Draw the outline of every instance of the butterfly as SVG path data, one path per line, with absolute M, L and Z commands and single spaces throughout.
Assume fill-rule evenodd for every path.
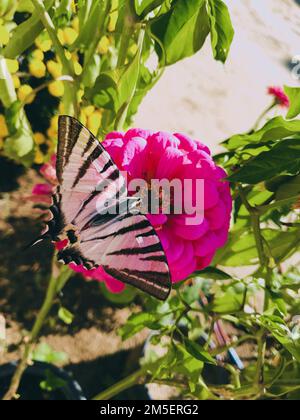
M 109 154 L 93 134 L 78 121 L 74 118 L 69 116 L 59 116 L 58 143 L 56 171 L 59 184 L 53 196 L 53 202 L 50 208 L 51 216 L 39 241 L 49 236 L 54 243 L 68 238 L 68 245 L 62 250 L 58 252 L 58 260 L 66 264 L 74 263 L 83 266 L 88 269 L 102 267 L 106 273 L 118 280 L 136 287 L 161 300 L 166 300 L 171 290 L 170 272 L 164 251 L 157 233 L 144 214 L 140 213 L 138 209 L 138 200 L 128 196 L 126 180 Z M 109 212 L 106 206 L 108 202 L 119 211 Z

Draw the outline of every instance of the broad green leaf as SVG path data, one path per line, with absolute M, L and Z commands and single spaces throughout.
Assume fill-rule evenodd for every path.
M 269 331 L 277 341 L 289 351 L 295 358 L 300 363 L 300 339 L 294 339 L 292 333 L 287 326 L 284 321 L 284 320 L 276 316 L 263 315 L 259 319 L 259 323 L 264 327 L 269 330 Z
M 31 0 L 21 0 L 18 2 L 17 11 L 21 13 L 22 13 L 26 12 L 31 13 L 34 11 L 34 7 Z
M 0 17 L 5 20 L 9 21 L 12 20 L 13 17 L 18 5 L 18 1 L 16 0 L 1 0 L 0 3 Z
M 62 352 L 58 352 L 54 350 L 46 343 L 42 343 L 38 345 L 38 346 L 34 351 L 32 355 L 32 359 L 36 361 L 49 363 L 52 364 L 60 364 L 64 363 L 68 361 L 68 357 L 66 353 Z
M 12 78 L 8 69 L 7 64 L 7 63 L 4 57 L 0 56 L 0 99 L 5 108 L 9 108 L 11 105 L 17 101 L 17 97 Z
M 45 378 L 40 384 L 41 389 L 46 391 L 48 392 L 52 392 L 58 389 L 59 389 L 63 388 L 67 386 L 67 382 L 54 374 L 51 370 L 46 370 L 45 374 Z
M 62 320 L 65 324 L 70 325 L 72 324 L 74 317 L 74 316 L 70 311 L 63 307 L 61 307 L 58 312 L 58 316 L 60 320 Z
M 218 280 L 227 280 L 231 279 L 231 276 L 225 272 L 215 267 L 208 267 L 203 270 L 194 272 L 190 277 L 191 278 L 198 277 L 207 279 Z
M 105 298 L 109 301 L 115 303 L 113 304 L 122 305 L 127 305 L 132 302 L 135 298 L 137 294 L 137 292 L 135 288 L 128 286 L 126 286 L 125 290 L 120 293 L 115 293 L 109 292 L 109 291 L 106 286 L 102 281 L 101 284 L 101 291 Z
M 279 186 L 276 191 L 276 200 L 280 201 L 281 200 L 287 199 L 291 197 L 294 197 L 298 195 L 300 196 L 300 175 L 297 175 L 297 176 L 285 178 L 286 182 L 282 182 Z
M 115 111 L 116 112 L 118 108 L 118 102 L 117 83 L 116 79 L 113 73 L 106 72 L 108 73 L 101 73 L 97 79 L 94 88 L 87 92 L 87 98 L 90 98 L 96 107 Z
M 135 10 L 138 16 L 142 16 L 141 15 L 145 16 L 153 10 L 163 4 L 165 0 L 134 0 L 134 2 Z
M 158 322 L 162 315 L 157 314 L 147 313 L 137 313 L 139 314 L 134 314 L 129 317 L 125 325 L 119 329 L 119 334 L 122 338 L 123 341 L 131 337 L 140 331 L 147 327 L 154 330 L 158 330 L 162 327 Z
M 6 58 L 14 59 L 20 55 L 33 44 L 38 35 L 43 31 L 44 27 L 41 22 L 37 13 L 38 12 L 33 12 L 32 16 L 24 22 L 17 26 L 13 32 L 9 42 L 5 48 L 3 53 Z M 45 7 L 48 11 L 52 6 L 55 0 L 45 0 Z
M 261 129 L 251 134 L 245 134 L 235 135 L 228 139 L 222 144 L 230 150 L 234 150 L 251 143 L 265 143 L 269 141 L 273 141 L 283 139 L 295 135 L 300 132 L 300 120 L 288 121 L 281 117 L 275 117 L 267 122 Z
M 228 179 L 233 182 L 240 182 L 250 184 L 255 184 L 272 178 L 276 175 L 283 173 L 293 175 L 297 174 L 300 169 L 300 139 L 287 139 L 289 140 L 284 140 L 278 143 L 270 150 L 262 153 L 246 162 L 243 167 L 230 176 Z
M 31 165 L 33 163 L 34 155 L 34 142 L 31 133 L 30 133 L 22 129 L 12 136 L 7 138 L 4 145 L 4 149 L 6 156 L 17 161 L 27 166 Z
M 203 361 L 201 362 L 212 364 L 216 364 L 216 362 L 210 354 L 206 351 L 198 344 L 197 343 L 186 338 L 185 340 L 184 338 L 184 344 L 186 351 L 198 360 Z
M 212 47 L 214 56 L 215 59 L 225 63 L 227 58 L 234 35 L 234 30 L 231 21 L 230 15 L 227 7 L 225 3 L 221 0 L 207 0 L 207 5 L 210 24 L 211 40 Z
M 98 76 L 99 76 L 100 72 L 101 64 L 101 59 L 99 55 L 98 54 L 94 54 L 86 65 L 83 72 L 82 77 L 82 82 L 84 86 L 90 88 L 94 86 Z
M 209 32 L 209 23 L 205 0 L 177 0 L 169 12 L 159 18 L 151 27 L 154 34 L 160 39 L 165 51 L 166 63 L 160 63 L 170 65 L 186 57 L 191 56 L 201 49 Z M 162 58 L 161 48 L 157 47 Z
M 298 87 L 291 87 L 285 86 L 284 89 L 285 92 L 289 98 L 290 102 L 290 105 L 289 110 L 286 117 L 288 119 L 292 119 L 296 117 L 300 114 L 300 88 Z
M 245 291 L 245 285 L 241 282 L 235 282 L 228 285 L 224 286 L 217 290 L 216 294 L 214 296 L 212 302 L 208 305 L 207 309 L 212 312 L 217 313 L 227 314 L 234 313 L 242 309 L 242 305 L 244 301 Z

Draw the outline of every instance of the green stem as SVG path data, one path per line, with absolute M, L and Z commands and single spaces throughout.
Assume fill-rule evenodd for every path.
M 26 341 L 23 354 L 20 362 L 17 368 L 11 381 L 10 387 L 3 398 L 3 400 L 10 400 L 16 397 L 17 393 L 23 374 L 26 369 L 34 346 L 42 328 L 47 317 L 53 305 L 55 298 L 60 290 L 64 286 L 71 274 L 71 270 L 67 274 L 63 268 L 59 276 L 52 275 L 49 283 L 44 301 L 42 306 L 38 314 L 30 334 Z
M 71 113 L 78 117 L 79 113 L 78 103 L 77 98 L 77 87 L 75 82 L 76 78 L 72 61 L 66 58 L 65 51 L 59 40 L 57 35 L 57 31 L 53 22 L 42 1 L 40 0 L 31 0 L 38 14 L 40 19 L 48 33 L 57 54 L 62 64 L 64 74 L 70 76 L 74 82 L 74 87 L 70 86 L 69 82 L 65 82 L 65 95 L 67 102 L 72 101 L 73 109 L 69 108 L 66 112 Z
M 258 355 L 256 368 L 256 372 L 254 380 L 254 384 L 256 385 L 258 392 L 260 396 L 264 393 L 264 365 L 266 348 L 265 331 L 263 328 L 259 333 L 258 336 Z
M 252 129 L 250 130 L 248 134 L 251 134 L 256 131 L 259 127 L 262 120 L 272 109 L 278 105 L 276 101 L 274 101 L 270 106 L 266 108 L 258 118 Z
M 141 368 L 132 374 L 128 376 L 124 379 L 118 382 L 102 392 L 95 396 L 92 400 L 108 400 L 119 394 L 125 390 L 139 383 L 146 376 L 147 372 L 147 366 Z
M 118 47 L 118 53 L 117 68 L 119 69 L 125 64 L 130 43 L 131 38 L 135 30 L 135 24 L 136 24 L 129 2 L 127 1 L 124 7 L 126 8 L 125 10 L 123 26 L 119 44 Z
M 124 108 L 120 114 L 116 119 L 115 126 L 116 131 L 120 131 L 123 129 L 126 119 L 129 107 L 134 97 L 138 80 L 138 76 L 137 79 L 134 85 L 126 104 Z M 143 27 L 142 26 L 139 33 L 138 42 L 138 50 L 136 54 L 138 55 L 139 62 L 140 62 L 143 46 L 145 31 Z

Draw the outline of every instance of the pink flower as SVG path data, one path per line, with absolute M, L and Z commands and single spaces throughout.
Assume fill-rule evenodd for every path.
M 195 180 L 204 179 L 204 202 L 200 204 L 204 209 L 204 220 L 196 225 L 189 224 L 190 220 L 194 215 L 182 214 L 156 214 L 147 216 L 159 235 L 163 247 L 169 264 L 172 279 L 174 283 L 185 279 L 196 270 L 202 270 L 210 264 L 218 248 L 222 247 L 227 242 L 232 206 L 229 183 L 223 179 L 226 177 L 226 172 L 215 164 L 207 147 L 199 141 L 191 139 L 183 134 L 159 132 L 154 133 L 149 131 L 138 129 L 132 129 L 124 133 L 113 132 L 107 135 L 103 144 L 121 171 L 127 171 L 128 181 L 138 178 L 146 180 L 149 186 L 152 179 L 166 179 L 170 180 L 177 179 L 183 182 L 187 179 L 192 180 L 192 190 L 189 196 L 192 205 L 195 199 Z M 109 290 L 115 293 L 119 293 L 124 289 L 125 285 L 105 273 L 101 266 L 96 269 L 88 270 L 81 266 L 69 265 L 74 271 L 82 274 L 87 278 L 105 282 Z M 53 162 L 46 167 L 43 167 L 43 174 L 53 185 L 57 182 L 52 170 L 54 166 Z M 38 192 L 47 191 L 47 187 L 36 186 L 34 190 Z M 56 244 L 56 249 L 62 249 L 66 244 L 62 242 Z
M 168 260 L 173 282 L 177 282 L 185 279 L 196 270 L 201 270 L 208 266 L 211 262 L 217 249 L 223 246 L 227 240 L 232 206 L 229 183 L 225 181 L 226 173 L 214 163 L 209 150 L 204 144 L 199 141 L 193 140 L 183 134 L 159 132 L 153 133 L 149 131 L 138 129 L 132 129 L 124 134 L 115 132 L 108 134 L 103 144 L 120 169 L 127 172 L 129 181 L 135 178 L 143 178 L 149 185 L 153 178 L 158 180 L 165 179 L 172 180 L 176 178 L 182 181 L 189 179 L 193 181 L 193 186 L 190 200 L 193 201 L 195 197 L 196 179 L 204 179 L 204 221 L 196 226 L 188 224 L 192 215 L 160 214 L 147 216 L 159 235 Z
M 273 96 L 275 100 L 275 104 L 276 103 L 283 107 L 289 107 L 290 103 L 288 96 L 286 95 L 281 87 L 274 86 L 270 86 L 268 89 L 268 94 Z
M 50 158 L 50 162 L 43 165 L 40 169 L 40 174 L 44 177 L 47 182 L 42 184 L 37 184 L 32 188 L 32 194 L 30 198 L 31 201 L 39 203 L 44 203 L 50 205 L 52 200 L 51 201 L 51 197 L 55 190 L 55 188 L 58 182 L 56 175 L 56 156 L 54 155 Z

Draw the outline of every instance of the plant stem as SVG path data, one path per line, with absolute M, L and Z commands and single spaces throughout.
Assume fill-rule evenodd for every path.
M 23 374 L 26 369 L 31 353 L 42 328 L 45 321 L 53 305 L 56 296 L 71 276 L 71 269 L 67 273 L 63 266 L 58 276 L 54 275 L 55 268 L 55 263 L 53 263 L 52 275 L 49 282 L 45 298 L 42 306 L 38 314 L 30 334 L 26 339 L 23 355 L 13 377 L 9 388 L 2 400 L 11 400 L 16 396 Z M 56 258 L 56 255 L 53 256 L 53 262 Z
M 259 332 L 258 337 L 258 355 L 256 368 L 256 372 L 254 380 L 254 382 L 258 390 L 259 396 L 261 396 L 264 392 L 264 369 L 265 353 L 266 349 L 265 330 L 263 329 Z
M 93 398 L 91 399 L 94 400 L 108 400 L 119 394 L 123 391 L 137 384 L 146 376 L 148 368 L 147 366 L 144 366 L 132 374 L 128 376 L 124 379 L 118 382 L 97 395 Z
M 118 49 L 119 54 L 118 52 L 117 68 L 120 68 L 125 64 L 127 56 L 128 49 L 130 42 L 130 40 L 135 30 L 135 23 L 136 23 L 132 12 L 131 11 L 130 3 L 127 0 L 125 6 L 124 20 L 121 37 L 120 38 L 120 43 Z
M 73 66 L 72 61 L 67 59 L 64 49 L 59 40 L 57 35 L 57 31 L 53 22 L 42 1 L 40 0 L 31 0 L 38 14 L 40 19 L 48 33 L 57 54 L 62 64 L 64 74 L 69 75 L 74 81 L 74 86 L 70 86 L 66 81 L 65 85 L 66 93 L 66 98 L 70 98 L 72 102 L 73 106 L 73 110 L 68 110 L 68 113 L 74 113 L 75 117 L 78 117 L 79 113 L 77 98 L 77 87 L 75 81 L 76 77 Z
M 248 134 L 251 134 L 256 131 L 259 127 L 262 120 L 268 113 L 270 111 L 276 106 L 278 105 L 276 101 L 274 101 L 270 106 L 266 108 L 258 118 L 252 129 L 250 130 Z

